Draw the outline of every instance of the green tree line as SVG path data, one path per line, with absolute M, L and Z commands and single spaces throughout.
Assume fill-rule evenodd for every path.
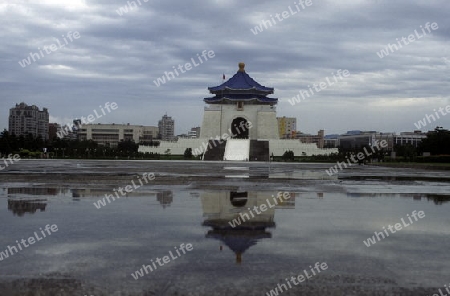
M 17 136 L 5 130 L 0 134 L 0 152 L 2 155 L 17 154 L 24 158 L 31 157 L 67 158 L 103 158 L 107 159 L 120 158 L 142 157 L 145 155 L 138 152 L 139 144 L 129 140 L 122 141 L 118 143 L 117 147 L 112 147 L 100 145 L 92 140 L 77 140 L 62 138 L 56 138 L 52 141 L 44 140 L 39 136 L 33 138 L 32 134 Z M 156 146 L 156 141 L 152 143 Z M 149 156 L 148 158 L 153 158 Z

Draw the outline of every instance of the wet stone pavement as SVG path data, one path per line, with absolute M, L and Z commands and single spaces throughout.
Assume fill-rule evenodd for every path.
M 446 171 L 399 169 L 368 166 L 356 166 L 330 177 L 325 172 L 332 164 L 312 164 L 204 162 L 47 160 L 23 160 L 0 173 L 0 295 L 278 295 L 424 295 L 443 294 L 450 281 L 450 257 L 447 249 L 450 244 L 450 173 Z M 320 263 L 326 263 L 327 269 L 319 269 Z

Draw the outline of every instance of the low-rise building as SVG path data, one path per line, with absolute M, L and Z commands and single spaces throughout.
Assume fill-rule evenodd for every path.
M 338 144 L 340 148 L 347 149 L 358 149 L 367 146 L 372 147 L 376 147 L 378 142 L 379 143 L 383 140 L 387 142 L 387 147 L 384 149 L 387 151 L 394 151 L 394 141 L 395 133 L 390 132 L 386 133 L 379 132 L 373 131 L 350 131 L 345 134 L 338 137 Z
M 148 126 L 124 124 L 102 124 L 91 124 L 83 125 L 78 132 L 78 136 L 80 140 L 92 140 L 101 145 L 104 145 L 112 147 L 116 147 L 121 140 L 131 140 L 137 143 L 144 141 L 151 141 L 157 138 L 159 131 L 158 127 L 154 126 Z
M 412 132 L 401 132 L 400 135 L 396 135 L 394 139 L 394 145 L 401 145 L 399 146 L 407 145 L 411 145 L 417 148 L 421 141 L 427 137 L 427 133 L 425 133 L 421 131 L 416 131 Z
M 338 146 L 339 140 L 338 142 L 339 135 L 337 134 L 330 134 L 332 135 L 328 135 L 324 136 L 324 147 L 327 148 L 338 148 L 339 144 Z
M 324 148 L 324 130 L 319 130 L 318 134 L 316 135 L 314 135 L 302 133 L 299 131 L 298 131 L 294 134 L 295 138 L 295 139 L 299 139 L 302 143 L 313 143 L 317 145 L 317 147 L 321 149 Z
M 349 131 L 345 134 L 341 135 L 333 134 L 335 135 L 328 135 L 324 137 L 324 147 L 329 148 L 335 148 L 339 147 L 343 149 L 357 149 L 366 146 L 371 146 L 383 140 L 387 142 L 388 146 L 384 150 L 393 151 L 396 145 L 411 145 L 417 148 L 422 140 L 427 137 L 427 133 L 421 131 L 407 132 L 402 132 L 398 135 L 395 133 L 390 132 L 362 131 L 356 130 L 354 131 Z

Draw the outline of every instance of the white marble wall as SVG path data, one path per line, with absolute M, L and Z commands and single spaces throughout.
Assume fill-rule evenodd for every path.
M 138 152 L 142 152 L 144 153 L 148 152 L 157 153 L 164 155 L 169 148 L 170 150 L 170 155 L 184 155 L 186 148 L 192 148 L 192 150 L 202 147 L 202 143 L 206 142 L 207 145 L 208 139 L 201 139 L 197 138 L 195 139 L 178 139 L 178 141 L 161 141 L 159 147 L 146 146 L 142 145 L 139 146 Z
M 302 156 L 303 151 L 307 156 L 316 155 L 325 155 L 338 152 L 338 148 L 321 149 L 317 148 L 317 145 L 312 143 L 302 143 L 298 140 L 292 139 L 281 139 L 277 140 L 270 140 L 269 145 L 270 155 L 272 152 L 274 156 L 282 156 L 287 150 L 293 151 L 295 156 Z
M 338 148 L 322 149 L 317 148 L 316 144 L 310 143 L 302 143 L 298 140 L 290 139 L 270 139 L 269 144 L 270 156 L 272 152 L 274 156 L 282 156 L 285 152 L 289 150 L 293 151 L 295 156 L 301 156 L 304 151 L 306 156 L 317 155 L 325 155 L 338 152 Z M 176 142 L 162 141 L 159 147 L 139 146 L 139 152 L 150 152 L 164 154 L 170 148 L 170 154 L 175 155 L 183 155 L 186 148 L 192 148 L 193 152 L 196 149 L 204 147 L 208 144 L 208 138 L 198 139 L 180 139 Z
M 203 122 L 201 130 L 201 137 L 205 138 L 221 136 L 226 132 L 229 136 L 232 122 L 235 118 L 241 117 L 252 123 L 252 127 L 249 132 L 250 139 L 279 139 L 278 130 L 278 123 L 276 117 L 276 109 L 277 108 L 265 105 L 244 105 L 243 110 L 238 110 L 236 105 L 232 104 L 233 105 L 213 105 L 205 108 Z

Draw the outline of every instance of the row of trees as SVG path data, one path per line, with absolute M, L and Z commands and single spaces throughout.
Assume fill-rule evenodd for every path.
M 428 133 L 427 138 L 423 139 L 417 148 L 411 144 L 403 145 L 395 145 L 394 150 L 395 151 L 399 161 L 439 162 L 450 162 L 450 131 L 442 128 L 443 127 L 438 127 L 433 131 Z M 303 161 L 326 162 L 343 161 L 351 156 L 351 154 L 357 155 L 358 153 L 368 151 L 373 154 L 364 157 L 366 158 L 359 163 L 365 162 L 369 162 L 375 159 L 379 161 L 387 160 L 390 153 L 384 149 L 372 151 L 369 145 L 360 147 L 345 149 L 339 146 L 339 151 L 337 154 L 327 155 L 319 155 L 307 157 L 302 157 Z M 299 156 L 294 157 L 294 153 L 291 151 L 286 151 L 281 158 L 284 161 L 294 161 L 295 158 L 299 158 Z M 433 157 L 420 157 L 426 153 L 428 153 Z
M 417 148 L 410 144 L 406 145 L 397 145 L 393 148 L 399 158 L 402 160 L 410 161 L 431 162 L 449 162 L 450 156 L 450 131 L 442 128 L 443 127 L 436 127 L 434 131 L 428 133 L 427 138 L 423 139 Z M 426 153 L 428 153 L 433 157 L 420 157 Z
M 5 130 L 0 135 L 0 153 L 3 155 L 14 154 L 18 154 L 22 157 L 42 157 L 67 158 L 114 158 L 118 157 L 125 158 L 139 156 L 138 150 L 139 144 L 129 140 L 119 142 L 117 147 L 113 147 L 103 146 L 91 140 L 76 140 L 55 138 L 53 141 L 43 140 L 40 136 L 35 138 L 30 134 L 18 137 Z
M 433 132 L 428 133 L 427 138 L 422 141 L 417 151 L 418 154 L 422 154 L 424 152 L 429 152 L 433 155 L 450 155 L 450 131 L 437 126 Z
M 55 138 L 53 141 L 44 140 L 40 137 L 35 138 L 30 134 L 26 136 L 19 136 L 11 135 L 8 131 L 4 130 L 0 135 L 0 151 L 1 155 L 18 154 L 22 157 L 41 157 L 45 151 L 45 156 L 59 158 L 134 158 L 161 159 L 161 155 L 149 153 L 138 153 L 139 144 L 129 140 L 119 142 L 118 147 L 112 147 L 100 145 L 91 140 L 75 140 Z M 411 145 L 397 145 L 393 149 L 402 160 L 413 161 L 424 161 L 418 156 L 428 151 L 432 156 L 438 156 L 447 155 L 448 160 L 450 157 L 450 131 L 438 126 L 434 131 L 428 133 L 427 138 L 423 139 L 418 148 Z M 356 154 L 360 152 L 371 151 L 369 146 L 350 149 L 345 149 L 339 148 L 339 153 L 334 155 L 324 156 L 313 156 L 308 158 L 308 160 L 315 161 L 331 161 L 344 160 L 352 154 Z M 387 156 L 387 151 L 383 150 L 376 150 L 373 154 L 364 159 L 368 161 L 375 159 L 382 160 Z M 285 161 L 294 161 L 294 152 L 288 151 L 280 158 Z M 193 159 L 192 149 L 188 148 L 184 154 L 184 159 Z M 139 143 L 159 147 L 159 141 L 151 141 L 144 143 Z M 442 161 L 446 157 L 440 157 L 438 161 Z M 171 153 L 166 153 L 165 158 Z

